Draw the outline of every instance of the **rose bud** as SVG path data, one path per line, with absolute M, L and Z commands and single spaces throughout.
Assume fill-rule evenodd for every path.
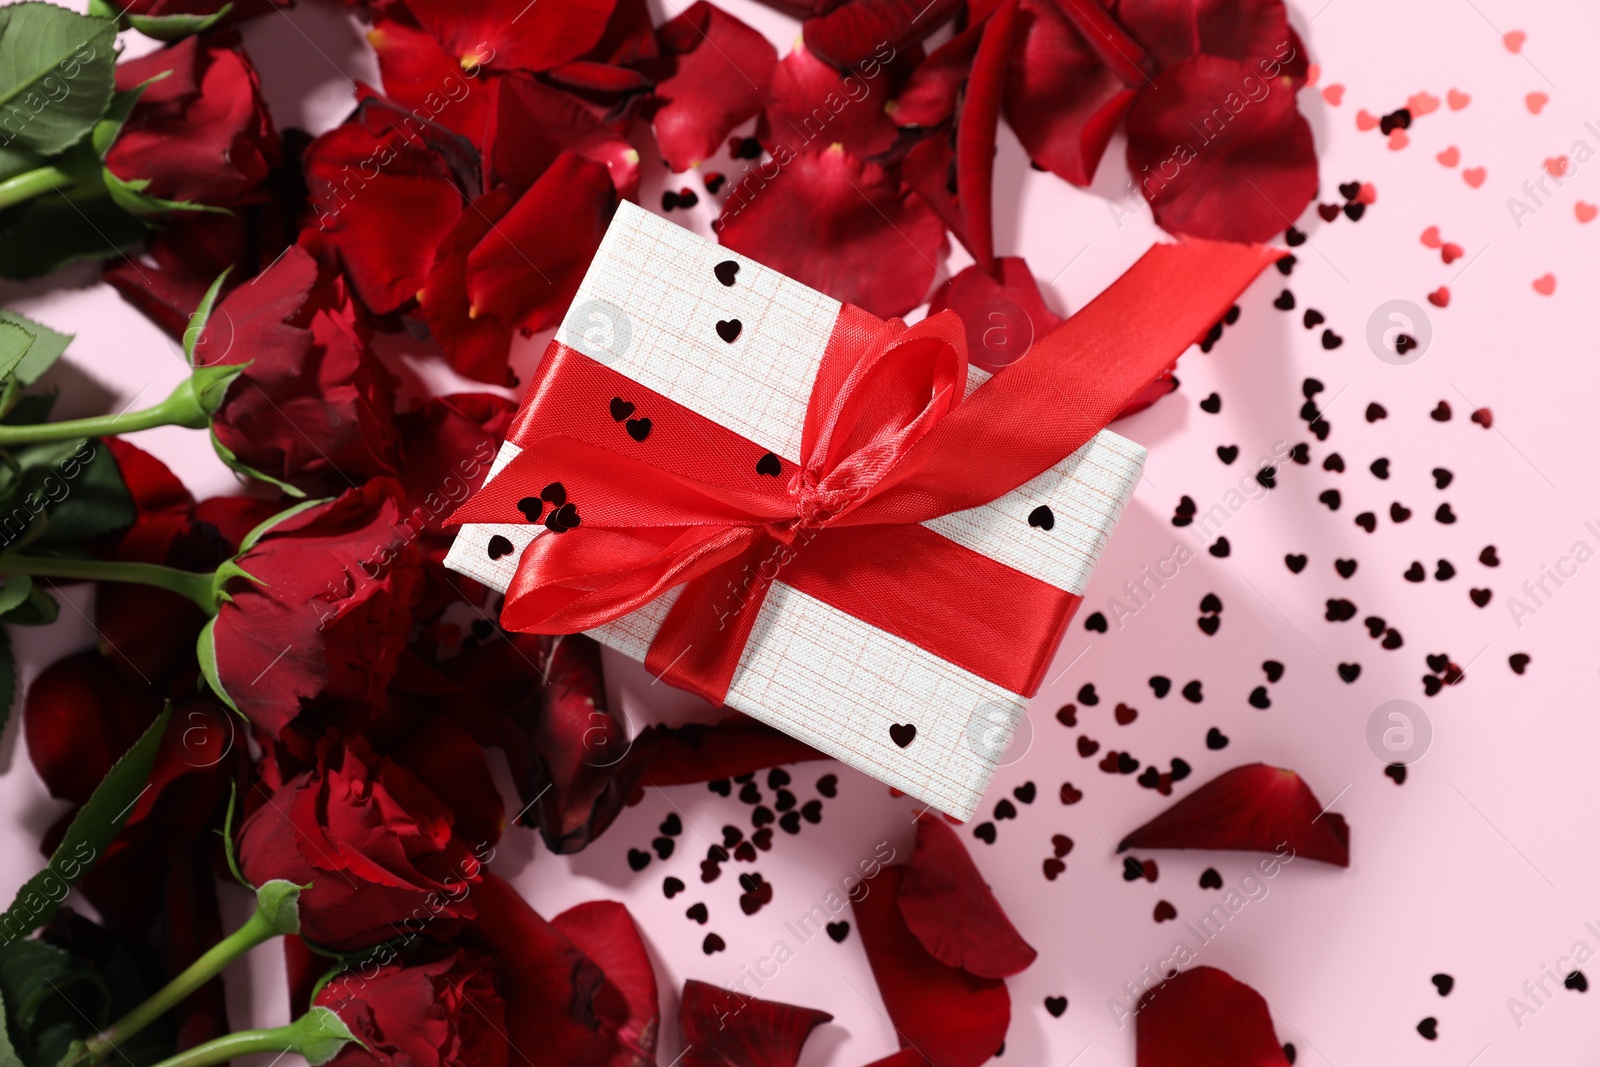
M 235 365 L 244 368 L 213 415 L 211 427 L 217 452 L 235 470 L 298 491 L 336 492 L 366 478 L 397 473 L 400 436 L 394 425 L 394 378 L 369 348 L 370 331 L 340 275 L 324 269 L 304 250 L 295 246 L 250 283 L 238 286 L 213 307 L 211 303 L 221 280 L 199 309 L 184 341 L 198 369 Z
M 190 38 L 178 44 L 117 65 L 116 88 L 121 93 L 146 85 L 105 160 L 107 170 L 147 198 L 229 208 L 264 199 L 260 186 L 280 156 L 278 138 L 261 95 L 257 71 L 229 33 Z
M 477 913 L 471 893 L 482 877 L 482 862 L 470 843 L 456 835 L 451 809 L 413 773 L 387 757 L 376 755 L 363 738 L 323 743 L 316 767 L 288 780 L 244 822 L 237 845 L 240 870 L 253 885 L 280 878 L 304 887 L 299 897 L 301 936 L 319 945 L 347 953 L 394 939 L 446 938 Z M 489 775 L 482 761 L 474 773 Z
M 509 1055 L 504 1002 L 495 983 L 495 961 L 478 953 L 460 949 L 429 961 L 386 962 L 373 973 L 370 965 L 351 968 L 320 990 L 313 1003 L 334 1010 L 365 1045 L 349 1044 L 330 1062 L 333 1067 L 404 1067 L 426 1063 L 435 1067 L 506 1067 Z
M 380 477 L 329 501 L 306 504 L 278 516 L 247 536 L 240 554 L 219 569 L 211 584 L 220 591 L 217 615 L 200 634 L 199 653 L 203 675 L 216 693 L 258 727 L 277 737 L 311 701 L 355 703 L 372 709 L 385 707 L 385 691 L 409 637 L 413 607 L 424 580 L 414 530 L 400 521 L 405 507 L 399 484 Z

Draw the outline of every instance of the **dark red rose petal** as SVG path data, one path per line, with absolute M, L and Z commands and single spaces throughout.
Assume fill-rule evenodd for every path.
M 852 0 L 827 6 L 829 10 L 807 19 L 803 27 L 803 38 L 817 55 L 840 69 L 862 67 L 867 61 L 890 62 L 896 53 L 922 41 L 946 23 L 962 6 L 959 0 Z
M 604 972 L 608 984 L 604 995 L 618 994 L 626 1004 L 626 1021 L 617 1027 L 617 1038 L 622 1047 L 614 1063 L 616 1067 L 652 1062 L 658 1042 L 660 1019 L 657 984 L 650 957 L 641 939 L 637 926 L 624 905 L 604 900 L 580 904 L 556 916 L 551 923 Z
M 864 895 L 851 897 L 856 925 L 888 1015 L 903 1042 L 918 1050 L 939 1067 L 976 1067 L 989 1061 L 1003 1041 L 1010 1019 L 1009 995 L 1003 980 L 980 977 L 934 959 L 907 926 L 897 902 L 902 873 L 900 866 L 889 866 L 863 884 Z
M 528 803 L 534 803 L 533 814 L 547 846 L 556 853 L 578 852 L 610 825 L 637 787 L 646 749 L 627 737 L 626 723 L 607 707 L 599 646 L 585 635 L 546 638 L 536 645 L 545 681 L 535 697 L 535 712 L 508 715 L 500 726 L 518 787 Z
M 659 53 L 648 0 L 617 0 L 603 36 L 582 58 L 587 61 L 610 65 L 628 65 L 656 57 Z
M 476 144 L 484 144 L 485 129 L 491 106 L 492 84 L 475 70 L 463 70 L 457 61 L 446 53 L 435 36 L 400 18 L 381 18 L 366 35 L 377 55 L 385 93 L 396 102 L 467 137 Z
M 969 362 L 993 372 L 1021 357 L 1026 346 L 1044 337 L 1064 320 L 1048 308 L 1027 263 L 1019 257 L 1002 257 L 996 260 L 1000 281 L 974 264 L 959 273 L 935 292 L 930 302 L 929 315 L 949 308 L 959 313 L 966 328 Z
M 899 126 L 932 127 L 940 125 L 953 117 L 987 23 L 975 22 L 940 46 L 916 67 L 892 105 L 889 114 Z
M 692 979 L 685 983 L 680 1010 L 680 1027 L 685 1049 L 682 1061 L 684 1067 L 796 1067 L 805 1041 L 816 1027 L 833 1019 L 827 1012 L 756 998 Z
M 1349 865 L 1349 830 L 1343 816 L 1326 811 L 1302 779 L 1293 771 L 1258 763 L 1234 768 L 1195 790 L 1149 822 L 1127 835 L 1119 844 L 1119 850 L 1163 848 L 1211 849 L 1274 852 L 1286 843 L 1296 855 L 1344 867 Z
M 196 360 L 205 364 L 247 364 L 213 419 L 215 437 L 249 468 L 312 491 L 335 492 L 355 479 L 394 474 L 398 460 L 398 434 L 393 424 L 395 379 L 369 349 L 369 329 L 339 277 L 325 277 L 309 254 L 296 246 L 252 283 L 236 288 L 219 302 L 201 335 Z
M 1016 0 L 1003 0 L 988 20 L 976 54 L 957 120 L 956 137 L 957 196 L 960 203 L 965 244 L 977 263 L 986 270 L 994 270 L 992 191 L 996 135 L 1007 65 L 1018 21 Z
M 842 76 L 837 69 L 812 55 L 799 40 L 775 69 L 770 96 L 757 129 L 757 139 L 770 150 L 781 143 L 795 153 L 824 150 L 834 143 L 842 144 L 847 152 L 865 158 L 881 155 L 892 147 L 898 132 L 884 110 L 887 89 L 885 77 L 869 79 L 858 73 Z
M 467 259 L 466 288 L 470 315 L 491 315 L 510 328 L 533 332 L 555 326 L 565 312 L 613 216 L 619 198 L 606 167 L 571 151 L 561 154 L 475 247 Z
M 636 748 L 649 747 L 649 763 L 640 784 L 660 786 L 710 781 L 732 777 L 779 765 L 828 758 L 808 745 L 744 715 L 734 713 L 713 725 L 689 724 L 678 727 L 649 726 L 641 735 Z
M 1109 139 L 1131 107 L 1138 92 L 1104 62 L 1052 0 L 1021 0 L 1020 46 L 1014 46 L 1006 85 L 1005 116 L 1032 160 L 1070 182 L 1084 187 L 1090 183 Z
M 85 803 L 104 776 L 161 711 L 161 695 L 124 677 L 106 658 L 91 650 L 58 661 L 39 674 L 27 689 L 23 707 L 23 729 L 29 757 L 52 796 L 76 804 Z
M 374 133 L 358 122 L 350 122 L 318 137 L 307 150 L 304 170 L 319 238 L 336 252 L 361 300 L 376 313 L 389 313 L 415 297 L 422 287 L 438 246 L 451 231 L 463 209 L 463 196 L 445 159 L 393 126 Z
M 917 820 L 916 847 L 900 876 L 898 904 L 904 922 L 929 953 L 946 966 L 959 968 L 982 978 L 1006 978 L 1027 968 L 1038 955 L 1010 922 L 957 835 L 941 817 L 925 815 Z
M 220 46 L 225 37 L 193 37 L 117 66 L 117 88 L 124 91 L 168 70 L 172 74 L 146 89 L 106 157 L 106 167 L 123 180 L 149 182 L 143 192 L 152 197 L 222 206 L 236 206 L 265 198 L 259 187 L 279 160 L 279 142 L 261 96 L 257 72 L 241 49 Z
M 1184 971 L 1150 990 L 1141 998 L 1136 1019 L 1137 1067 L 1286 1067 L 1290 1062 L 1275 1034 L 1265 1000 L 1255 990 L 1214 967 L 1202 966 Z
M 608 995 L 606 974 L 559 929 L 541 917 L 525 902 L 516 889 L 493 874 L 485 873 L 481 885 L 473 889 L 478 915 L 464 933 L 464 942 L 497 958 L 498 984 L 507 1007 L 506 1020 L 513 1063 L 611 1065 L 622 1050 L 616 1031 L 628 1023 L 626 1002 Z
M 445 535 L 444 520 L 455 505 L 480 487 L 508 430 L 517 405 L 508 398 L 488 393 L 464 393 L 430 398 L 419 408 L 399 418 L 404 458 L 400 476 L 408 497 L 422 512 L 413 511 L 430 533 Z
M 735 126 L 755 116 L 766 102 L 777 61 L 776 49 L 758 32 L 705 0 L 700 0 L 661 27 L 657 33 L 661 56 L 644 68 L 656 78 L 652 122 L 660 152 L 674 171 L 688 171 L 712 156 Z
M 607 167 L 619 196 L 636 199 L 639 181 L 639 154 L 627 140 L 603 122 L 577 98 L 523 74 L 514 74 L 495 79 L 495 102 L 489 118 L 488 140 L 493 181 L 525 190 L 550 168 L 564 151 L 570 150 Z
M 475 67 L 543 71 L 581 56 L 601 40 L 617 0 L 562 0 L 558 3 L 525 3 L 500 0 L 408 0 L 407 5 L 421 25 L 438 39 L 446 54 L 455 59 L 463 70 Z
M 452 814 L 454 834 L 480 851 L 482 845 L 495 845 L 505 825 L 505 805 L 492 780 L 483 749 L 458 725 L 443 716 L 436 716 L 392 749 L 389 756 L 412 773 L 446 805 Z
M 471 379 L 499 385 L 511 384 L 508 362 L 513 328 L 494 316 L 475 314 L 467 289 L 468 257 L 517 200 L 514 189 L 502 186 L 474 199 L 436 250 L 435 259 L 418 299 L 422 316 L 435 340 L 443 347 L 453 368 Z
M 1230 59 L 1199 55 L 1159 74 L 1154 88 L 1143 93 L 1128 118 L 1128 166 L 1160 225 L 1171 233 L 1214 239 L 1262 243 L 1286 228 L 1306 208 L 1317 188 L 1317 165 L 1310 127 L 1297 109 L 1294 93 L 1280 84 L 1254 99 L 1246 96 L 1250 83 L 1266 88 L 1245 65 Z
M 944 241 L 944 227 L 933 212 L 885 168 L 856 159 L 838 148 L 801 155 L 777 167 L 775 177 L 765 178 L 767 163 L 748 177 L 729 198 L 718 226 L 723 244 L 816 289 L 885 318 L 904 314 L 925 300 Z
M 239 558 L 239 565 L 257 581 L 237 579 L 228 585 L 232 599 L 222 605 L 211 629 L 217 672 L 228 695 L 247 718 L 274 737 L 282 733 L 301 711 L 303 703 L 327 696 L 366 708 L 381 708 L 409 634 L 413 604 L 422 583 L 419 549 L 402 528 L 402 487 L 388 478 L 374 478 L 361 487 L 281 520 Z

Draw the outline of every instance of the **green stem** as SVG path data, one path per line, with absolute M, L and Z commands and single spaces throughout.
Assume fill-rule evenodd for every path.
M 195 379 L 192 375 L 179 384 L 168 398 L 155 406 L 138 411 L 55 422 L 24 425 L 0 425 L 0 447 L 12 447 L 43 442 L 61 441 L 121 434 L 168 425 L 177 425 L 195 429 L 205 429 L 210 425 L 209 414 L 196 392 Z
M 47 165 L 27 171 L 0 182 L 0 209 L 8 208 L 45 194 L 61 191 L 72 187 L 75 183 L 72 177 L 58 168 Z
M 117 1044 L 135 1035 L 207 983 L 228 964 L 248 951 L 282 933 L 259 907 L 246 923 L 214 946 L 147 1000 L 110 1026 L 85 1041 L 88 1062 L 96 1063 L 110 1055 Z M 183 1058 L 236 1038 L 251 1038 L 277 1033 L 281 1031 L 254 1031 L 233 1034 L 190 1050 L 166 1062 L 170 1064 L 190 1063 Z M 281 1051 L 288 1047 L 280 1044 L 276 1046 L 236 1050 L 232 1053 L 212 1059 L 194 1060 L 195 1064 L 220 1062 L 248 1051 Z
M 239 1057 L 256 1053 L 278 1053 L 296 1051 L 298 1047 L 298 1036 L 293 1024 L 278 1028 L 235 1032 L 198 1045 L 159 1062 L 155 1067 L 210 1067 Z
M 148 585 L 162 588 L 188 598 L 212 616 L 216 614 L 217 606 L 213 574 L 192 572 L 156 564 L 22 555 L 14 553 L 0 553 L 0 575 L 15 574 L 74 580 L 109 581 Z

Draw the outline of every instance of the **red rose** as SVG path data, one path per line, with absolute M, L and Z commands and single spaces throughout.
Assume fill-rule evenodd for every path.
M 366 1046 L 347 1044 L 331 1063 L 338 1067 L 504 1067 L 509 1058 L 504 1002 L 494 981 L 495 963 L 491 958 L 462 949 L 426 962 L 387 963 L 371 972 L 359 965 L 324 986 L 313 1003 L 334 1010 Z
M 299 903 L 303 937 L 341 951 L 356 951 L 398 937 L 448 938 L 477 913 L 471 895 L 481 876 L 481 863 L 471 844 L 456 833 L 451 809 L 410 770 L 373 752 L 362 738 L 354 737 L 322 747 L 316 767 L 287 781 L 244 822 L 237 851 L 242 872 L 254 884 L 282 878 L 304 886 Z M 462 772 L 488 777 L 481 763 Z
M 319 701 L 381 708 L 407 639 L 423 575 L 414 531 L 400 522 L 404 506 L 399 485 L 390 479 L 375 479 L 332 500 L 292 512 L 265 531 L 235 561 L 245 574 L 227 581 L 228 598 L 200 637 L 202 667 L 210 684 L 257 726 L 276 737 L 301 713 L 303 703 Z
M 127 91 L 167 71 L 171 74 L 146 88 L 106 159 L 106 166 L 123 181 L 149 181 L 143 192 L 151 197 L 229 207 L 261 199 L 259 187 L 280 156 L 277 136 L 263 100 L 255 68 L 229 34 L 187 38 L 175 46 L 117 65 L 117 90 Z
M 370 351 L 368 326 L 357 310 L 343 279 L 321 270 L 309 253 L 294 247 L 251 283 L 239 286 L 215 307 L 198 339 L 194 357 L 199 365 L 248 364 L 229 390 L 211 425 L 217 442 L 243 465 L 270 478 L 314 491 L 333 492 L 365 478 L 396 473 L 399 441 L 393 415 L 395 379 Z

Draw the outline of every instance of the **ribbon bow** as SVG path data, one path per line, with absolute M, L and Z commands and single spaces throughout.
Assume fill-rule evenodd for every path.
M 565 510 L 523 553 L 506 596 L 501 622 L 513 630 L 553 634 L 588 630 L 635 612 L 681 586 L 650 645 L 646 669 L 717 704 L 725 698 L 759 611 L 776 578 L 1029 696 L 1079 598 L 967 550 L 919 524 L 939 516 L 983 505 L 1032 480 L 1087 442 L 1220 316 L 1234 297 L 1277 253 L 1255 247 L 1195 241 L 1153 248 L 1099 297 L 970 394 L 964 325 L 948 310 L 911 327 L 844 305 L 809 396 L 799 458 L 782 458 L 553 340 L 513 438 L 524 450 L 451 517 L 450 522 L 533 522 L 558 502 Z M 606 396 L 647 416 L 642 434 L 623 434 L 594 412 Z M 1032 631 L 1019 668 L 1003 649 L 1014 642 L 1021 618 Z

